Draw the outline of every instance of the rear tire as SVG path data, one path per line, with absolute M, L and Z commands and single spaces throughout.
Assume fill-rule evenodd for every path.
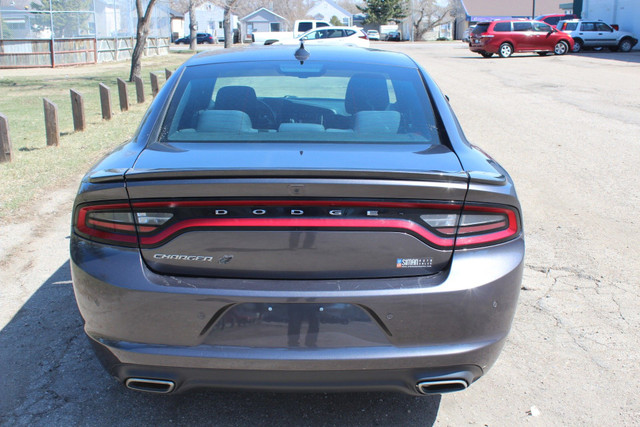
M 479 53 L 485 58 L 491 58 L 493 55 L 493 53 L 487 52 L 481 52 L 483 53 Z
M 511 56 L 513 53 L 513 46 L 508 43 L 504 43 L 500 45 L 499 52 L 499 56 L 503 58 L 507 58 Z
M 557 55 L 562 55 L 566 54 L 569 50 L 569 46 L 567 42 L 563 41 L 559 41 L 554 47 L 554 54 Z
M 630 39 L 626 38 L 625 38 L 619 43 L 618 47 L 621 52 L 629 52 L 633 48 L 633 44 Z
M 583 49 L 583 42 L 580 40 L 575 40 L 574 45 L 573 52 L 576 53 L 581 52 Z

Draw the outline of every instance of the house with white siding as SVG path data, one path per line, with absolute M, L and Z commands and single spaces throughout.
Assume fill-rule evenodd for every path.
M 331 0 L 318 0 L 309 10 L 307 14 L 316 20 L 323 20 L 329 22 L 333 16 L 336 16 L 343 26 L 353 26 L 353 15 L 345 9 L 341 7 Z

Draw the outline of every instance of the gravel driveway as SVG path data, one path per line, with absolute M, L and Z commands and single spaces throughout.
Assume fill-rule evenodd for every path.
M 469 139 L 497 159 L 512 174 L 522 202 L 527 243 L 526 268 L 519 308 L 508 343 L 493 370 L 465 392 L 425 398 L 379 393 L 343 394 L 298 394 L 197 392 L 176 396 L 157 396 L 134 393 L 115 383 L 100 367 L 84 337 L 71 286 L 68 257 L 68 240 L 71 202 L 77 186 L 77 181 L 37 202 L 33 222 L 2 224 L 0 243 L 0 425 L 366 425 L 459 425 L 468 424 L 491 425 L 640 425 L 640 255 L 640 193 L 637 189 L 640 159 L 640 53 L 592 53 L 562 56 L 517 55 L 508 59 L 485 59 L 469 52 L 463 43 L 374 43 L 377 47 L 408 52 L 429 71 L 449 98 Z

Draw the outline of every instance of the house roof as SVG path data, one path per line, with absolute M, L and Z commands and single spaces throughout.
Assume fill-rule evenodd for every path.
M 468 16 L 471 17 L 526 17 L 532 16 L 534 2 L 530 0 L 461 0 Z M 565 13 L 559 6 L 560 0 L 535 0 L 535 15 Z
M 173 9 L 169 9 L 169 12 L 172 18 L 180 18 L 184 19 L 184 13 L 182 13 Z
M 265 11 L 270 14 L 280 19 L 281 20 L 288 22 L 289 21 L 285 18 L 268 9 L 264 7 L 262 7 L 241 18 L 240 17 L 240 21 L 244 21 L 249 19 L 262 11 Z
M 320 3 L 326 3 L 337 10 L 341 13 L 347 16 L 352 16 L 353 14 L 337 4 L 334 1 L 330 0 L 318 0 L 309 10 L 309 11 L 313 10 L 317 5 L 318 7 Z

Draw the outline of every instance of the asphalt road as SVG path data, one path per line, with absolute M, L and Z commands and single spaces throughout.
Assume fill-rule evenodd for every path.
M 519 307 L 510 337 L 498 362 L 489 373 L 465 392 L 435 397 L 419 398 L 383 393 L 337 394 L 300 394 L 196 392 L 175 396 L 137 394 L 119 385 L 100 368 L 82 332 L 82 322 L 75 305 L 68 263 L 69 214 L 76 181 L 38 202 L 32 222 L 1 225 L 0 248 L 0 424 L 5 425 L 366 425 L 592 425 L 640 425 L 640 278 L 640 199 L 637 189 L 640 159 L 640 52 L 616 53 L 601 52 L 562 56 L 517 55 L 508 59 L 485 59 L 468 51 L 462 43 L 403 44 L 374 43 L 374 47 L 406 51 L 427 69 L 448 96 L 469 139 L 496 158 L 512 174 L 522 202 L 527 243 L 526 269 Z

